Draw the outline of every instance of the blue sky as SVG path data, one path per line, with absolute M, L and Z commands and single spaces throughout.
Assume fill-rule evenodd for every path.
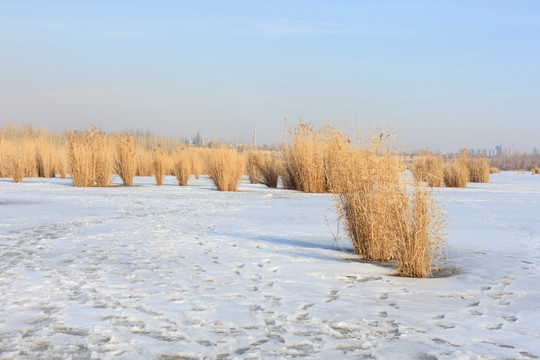
M 160 134 L 193 137 L 199 130 L 204 137 L 250 141 L 256 124 L 258 142 L 279 142 L 283 139 L 284 118 L 292 125 L 300 119 L 317 125 L 340 123 L 370 131 L 376 127 L 397 128 L 398 144 L 406 149 L 431 148 L 450 152 L 466 146 L 476 148 L 515 144 L 527 151 L 540 146 L 540 3 L 536 1 L 287 1 L 0 1 L 0 121 L 33 123 L 53 131 L 97 125 L 107 130 L 148 129 Z

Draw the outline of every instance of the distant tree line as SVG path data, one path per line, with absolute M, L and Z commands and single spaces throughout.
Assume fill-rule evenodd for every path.
M 503 171 L 508 170 L 525 170 L 529 171 L 535 168 L 540 167 L 540 154 L 527 154 L 525 153 L 521 154 L 517 153 L 509 156 L 507 155 L 499 155 L 492 158 L 490 162 L 491 166 L 494 166 Z

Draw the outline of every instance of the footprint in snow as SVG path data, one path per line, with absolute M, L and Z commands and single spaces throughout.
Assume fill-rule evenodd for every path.
M 510 322 L 515 322 L 519 319 L 518 318 L 517 316 L 509 315 L 503 315 L 502 318 L 507 321 Z
M 493 324 L 488 324 L 484 325 L 485 328 L 489 330 L 500 330 L 503 326 L 503 324 L 501 323 L 494 324 L 492 323 Z
M 332 301 L 337 300 L 339 297 L 339 295 L 337 295 L 339 291 L 338 289 L 332 289 L 331 291 L 330 289 L 327 299 L 326 298 L 325 302 L 328 303 Z

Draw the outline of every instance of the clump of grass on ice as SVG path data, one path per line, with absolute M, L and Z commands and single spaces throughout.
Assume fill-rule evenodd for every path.
M 268 187 L 275 188 L 278 186 L 279 178 L 283 171 L 283 162 L 277 153 L 269 151 L 264 151 L 260 153 L 260 158 L 257 160 L 256 165 L 259 170 L 261 177 L 260 182 Z
M 356 149 L 351 142 L 337 138 L 330 146 L 327 165 L 327 172 L 330 188 L 336 199 L 336 206 L 342 223 L 349 239 L 353 245 L 355 252 L 368 261 L 386 261 L 394 258 L 395 244 L 395 238 L 394 229 L 390 226 L 394 223 L 389 221 L 392 216 L 392 205 L 395 201 L 395 195 L 394 190 L 398 183 L 400 175 L 398 162 L 389 149 L 385 147 L 380 138 L 375 135 L 367 145 Z
M 408 194 L 409 190 L 407 186 L 400 187 L 400 193 L 397 197 L 396 206 L 393 206 L 395 216 L 389 220 L 396 223 L 393 227 L 396 236 L 395 253 L 397 275 L 401 276 L 425 278 L 429 276 L 438 268 L 434 265 L 442 259 L 442 250 L 444 246 L 444 216 L 433 195 L 432 191 L 425 188 L 417 182 L 412 185 L 412 194 Z
M 437 207 L 431 191 L 423 187 L 419 182 L 415 181 L 411 187 L 402 173 L 404 167 L 399 156 L 391 150 L 391 138 L 378 134 L 372 136 L 368 142 L 359 147 L 341 134 L 336 133 L 328 145 L 327 150 L 326 171 L 330 189 L 334 195 L 339 218 L 356 253 L 361 255 L 367 261 L 382 261 L 395 260 L 397 274 L 402 276 L 423 277 L 429 276 L 435 268 L 433 263 L 438 259 L 442 246 L 442 229 L 444 225 L 442 214 Z
M 163 185 L 165 175 L 170 172 L 170 161 L 169 154 L 166 153 L 164 149 L 163 150 L 159 144 L 153 150 L 153 174 L 155 178 L 157 186 Z
M 328 185 L 326 179 L 324 163 L 325 147 L 325 135 L 324 130 L 315 130 L 311 125 L 300 122 L 297 126 L 288 128 L 289 141 L 283 147 L 284 166 L 283 179 L 285 188 L 311 193 L 322 193 L 328 191 Z
M 444 170 L 444 183 L 446 187 L 465 188 L 469 180 L 469 174 L 467 168 L 463 164 L 456 161 L 452 161 L 454 162 L 447 163 Z
M 191 167 L 191 173 L 194 175 L 195 179 L 199 179 L 203 171 L 203 167 L 200 154 L 200 150 L 197 148 L 190 148 L 189 151 Z
M 0 164 L 2 177 L 11 177 L 14 182 L 22 182 L 24 177 L 34 176 L 35 170 L 35 161 L 34 148 L 31 141 L 27 138 L 19 138 L 15 140 L 5 140 L 0 142 Z
M 251 184 L 259 184 L 261 181 L 261 177 L 262 175 L 259 168 L 258 164 L 260 164 L 262 160 L 262 153 L 257 150 L 251 150 L 247 152 L 246 161 L 246 169 L 249 180 Z
M 114 137 L 115 146 L 116 150 L 114 160 L 114 167 L 115 171 L 122 179 L 124 186 L 132 186 L 135 175 L 137 171 L 137 154 L 133 138 L 133 136 L 129 134 L 116 134 Z
M 38 177 L 49 178 L 55 177 L 55 156 L 56 150 L 52 141 L 49 137 L 44 134 L 40 134 L 37 138 L 34 139 L 35 148 L 36 166 L 37 173 Z
M 137 162 L 136 171 L 136 176 L 153 176 L 154 170 L 153 171 L 154 166 L 153 161 L 153 151 L 145 151 L 142 147 L 138 146 L 136 148 L 136 164 Z
M 217 147 L 210 149 L 204 153 L 204 160 L 206 172 L 219 191 L 236 191 L 238 187 L 238 183 L 244 173 L 245 165 L 245 159 L 239 154 L 237 150 L 225 147 L 221 145 Z
M 490 174 L 490 169 L 489 160 L 484 156 L 472 159 L 471 163 L 470 172 L 470 181 L 476 183 L 485 183 L 489 182 Z
M 442 186 L 443 182 L 444 170 L 444 162 L 441 156 L 434 155 L 428 150 L 421 153 L 415 160 L 412 167 L 411 171 L 416 181 L 425 182 L 430 185 L 428 186 L 434 187 L 438 187 Z
M 69 154 L 69 166 L 74 186 L 79 187 L 86 187 L 99 186 L 101 187 L 110 186 L 112 179 L 112 150 L 104 132 L 92 126 L 87 132 L 72 131 L 66 134 L 68 142 Z
M 189 177 L 192 169 L 192 162 L 191 164 L 192 156 L 192 152 L 188 149 L 182 148 L 177 151 L 174 157 L 174 164 L 173 171 L 175 175 L 180 186 L 188 186 Z

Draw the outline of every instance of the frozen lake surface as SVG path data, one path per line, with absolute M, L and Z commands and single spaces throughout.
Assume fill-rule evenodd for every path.
M 217 192 L 207 177 L 191 179 L 189 187 L 176 186 L 174 177 L 166 177 L 165 186 L 156 187 L 152 178 L 136 177 L 134 187 L 73 188 L 71 180 L 31 178 L 19 184 L 0 178 L 0 359 L 275 359 L 301 357 L 320 359 L 456 359 L 540 359 L 540 175 L 501 173 L 493 175 L 489 184 L 470 184 L 464 189 L 436 189 L 451 224 L 447 227 L 448 253 L 444 278 L 418 279 L 394 277 L 392 268 L 359 261 L 345 240 L 335 244 L 331 233 L 337 230 L 331 194 L 307 194 L 250 184 L 244 179 L 238 193 Z

